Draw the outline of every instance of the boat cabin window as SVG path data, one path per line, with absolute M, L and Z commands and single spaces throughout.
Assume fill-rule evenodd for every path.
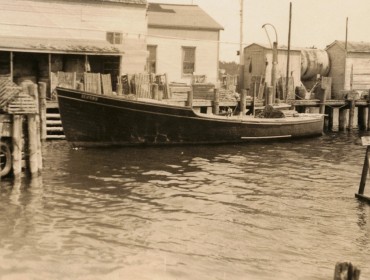
M 182 63 L 183 75 L 192 75 L 195 71 L 195 54 L 196 48 L 194 47 L 182 47 Z

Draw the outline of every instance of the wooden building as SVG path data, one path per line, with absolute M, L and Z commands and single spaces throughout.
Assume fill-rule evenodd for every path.
M 271 86 L 272 71 L 273 59 L 273 52 L 271 47 L 255 43 L 254 43 L 244 48 L 244 88 L 250 88 L 253 75 L 254 76 L 264 76 L 267 86 Z M 289 73 L 292 78 L 293 76 L 293 82 L 294 86 L 299 86 L 301 83 L 301 51 L 297 49 L 290 49 L 290 69 Z M 277 82 L 281 77 L 286 77 L 287 57 L 287 48 L 278 47 L 277 61 L 276 78 Z
M 14 82 L 19 83 L 26 79 L 34 82 L 47 81 L 50 86 L 52 75 L 59 71 L 72 72 L 77 72 L 77 79 L 86 71 L 91 72 L 110 73 L 113 80 L 121 73 L 135 73 L 144 71 L 147 56 L 146 43 L 143 35 L 147 32 L 146 0 L 55 0 L 51 1 L 41 0 L 5 0 L 0 2 L 0 75 L 9 75 Z
M 327 47 L 326 50 L 329 55 L 331 65 L 329 74 L 332 78 L 332 94 L 339 99 L 343 98 L 344 91 L 352 90 L 367 91 L 370 89 L 370 43 L 362 42 L 347 42 L 347 49 L 344 41 L 335 41 Z
M 294 88 L 303 85 L 307 88 L 310 89 L 316 81 L 317 75 L 324 76 L 328 75 L 330 66 L 329 57 L 325 50 L 301 48 L 292 48 L 289 53 L 289 77 L 292 77 L 290 84 L 289 95 L 288 97 L 294 99 Z M 254 43 L 244 48 L 244 88 L 250 89 L 253 76 L 254 77 L 264 77 L 267 86 L 271 86 L 272 80 L 273 56 L 273 52 L 272 47 Z M 287 76 L 287 60 L 288 52 L 287 48 L 279 47 L 277 51 L 276 82 L 279 83 L 278 81 Z
M 148 36 L 147 41 L 149 53 L 147 70 L 152 73 L 168 73 L 168 77 L 169 81 L 182 82 L 189 84 L 193 73 L 200 75 L 206 75 L 208 82 L 216 83 L 218 75 L 219 51 L 219 47 L 220 31 L 224 29 L 198 6 L 193 5 L 156 4 L 150 3 L 148 7 Z

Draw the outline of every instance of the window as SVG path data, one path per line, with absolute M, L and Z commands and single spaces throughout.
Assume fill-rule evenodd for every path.
M 156 68 L 157 50 L 157 46 L 149 45 L 148 44 L 147 49 L 149 53 L 147 60 L 147 69 L 148 73 L 156 73 Z
M 182 57 L 183 61 L 182 64 L 182 70 L 184 75 L 190 75 L 194 73 L 195 71 L 195 52 L 196 48 L 194 47 L 182 47 Z
M 123 37 L 122 33 L 118 32 L 107 32 L 107 41 L 111 43 L 112 44 L 122 44 L 123 38 Z

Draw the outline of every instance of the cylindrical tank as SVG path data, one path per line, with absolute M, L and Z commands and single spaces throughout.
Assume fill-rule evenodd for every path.
M 302 49 L 301 52 L 301 80 L 308 80 L 318 75 L 325 76 L 329 73 L 330 67 L 329 55 L 325 50 L 313 49 Z

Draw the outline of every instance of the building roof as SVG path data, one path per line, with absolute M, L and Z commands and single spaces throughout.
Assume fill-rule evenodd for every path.
M 199 6 L 195 5 L 181 5 L 171 4 L 149 3 L 148 10 L 148 26 L 154 28 L 186 29 L 195 30 L 211 30 L 216 31 L 223 30 L 223 27 L 219 24 L 203 10 Z
M 272 48 L 271 46 L 267 44 L 253 43 L 245 47 L 245 49 L 249 48 L 253 46 L 258 46 L 264 49 L 271 50 Z M 278 50 L 287 51 L 288 49 L 288 47 L 284 45 L 278 45 Z M 300 51 L 305 48 L 303 48 L 292 47 L 291 46 L 290 51 Z
M 61 39 L 39 38 L 13 37 L 0 37 L 0 51 L 7 51 L 47 53 L 63 53 L 77 54 L 100 55 L 104 54 L 107 55 L 118 55 L 123 53 L 121 45 L 113 45 L 106 41 L 100 40 L 91 40 L 69 39 Z
M 99 3 L 106 2 L 113 3 L 128 4 L 145 5 L 147 4 L 147 0 L 58 0 L 61 2 L 82 2 L 86 3 L 91 2 L 89 3 L 94 3 L 98 2 Z M 39 0 L 42 1 L 50 1 L 48 0 Z
M 366 53 L 370 52 L 370 43 L 368 42 L 352 42 L 348 41 L 347 44 L 347 51 L 349 52 Z M 341 41 L 337 40 L 331 44 L 326 47 L 326 50 L 330 48 L 335 45 L 339 46 L 342 50 L 345 50 L 346 45 L 345 41 Z

